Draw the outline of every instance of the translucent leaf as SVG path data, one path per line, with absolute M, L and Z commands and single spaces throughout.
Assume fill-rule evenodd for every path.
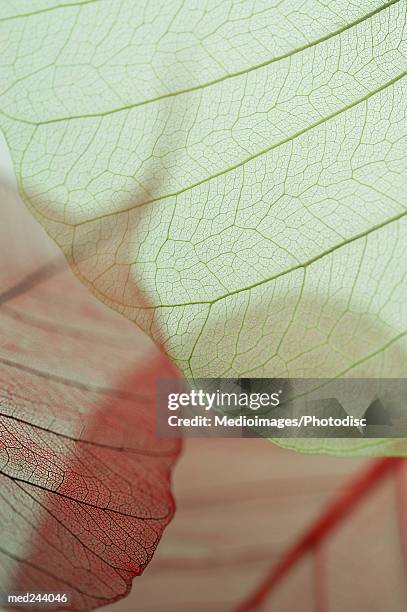
M 0 99 L 1 121 L 25 201 L 63 251 L 78 276 L 100 299 L 135 321 L 158 341 L 187 376 L 305 377 L 405 377 L 406 325 L 406 109 L 406 3 L 399 0 L 322 3 L 313 0 L 254 3 L 250 1 L 162 2 L 38 2 L 3 3 L 0 30 L 5 41 L 2 53 L 4 85 Z M 299 449 L 365 452 L 359 444 L 326 442 Z M 399 453 L 401 444 L 379 443 L 368 452 Z
M 407 594 L 405 588 L 407 542 L 406 523 L 407 463 L 405 459 L 377 459 L 306 456 L 284 450 L 259 439 L 230 439 L 206 440 L 190 439 L 176 470 L 177 513 L 156 553 L 154 560 L 130 599 L 107 608 L 106 612 L 127 612 L 138 605 L 143 612 L 235 612 L 266 578 L 279 572 L 279 577 L 264 594 L 262 602 L 253 612 L 340 612 L 346 611 L 403 612 L 406 608 Z M 303 542 L 308 542 L 294 558 L 292 552 Z M 325 521 L 334 508 L 337 520 Z
M 139 329 L 97 301 L 73 275 L 56 249 L 30 217 L 12 190 L 2 188 L 1 266 L 0 329 L 0 592 L 61 592 L 70 594 L 70 603 L 62 609 L 89 610 L 124 597 L 130 589 L 132 578 L 142 572 L 150 560 L 174 509 L 169 483 L 170 471 L 179 450 L 179 441 L 159 439 L 155 436 L 154 397 L 157 376 L 175 376 L 174 367 Z

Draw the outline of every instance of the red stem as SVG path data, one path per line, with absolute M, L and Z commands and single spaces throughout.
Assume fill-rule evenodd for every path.
M 249 612 L 258 608 L 265 600 L 273 588 L 302 557 L 322 541 L 353 510 L 361 500 L 377 486 L 382 479 L 400 465 L 403 460 L 402 458 L 383 458 L 374 461 L 361 473 L 356 476 L 345 489 L 327 508 L 313 526 L 306 531 L 292 546 L 277 565 L 271 569 L 251 594 L 233 612 Z

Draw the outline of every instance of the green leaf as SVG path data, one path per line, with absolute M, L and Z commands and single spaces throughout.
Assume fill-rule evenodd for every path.
M 63 250 L 77 275 L 105 302 L 136 322 L 161 343 L 187 376 L 392 377 L 406 376 L 406 165 L 406 3 L 399 0 L 322 3 L 314 0 L 269 2 L 197 0 L 164 2 L 94 1 L 52 3 L 46 0 L 1 4 L 3 85 L 0 99 L 1 123 L 13 158 L 22 196 L 38 219 Z M 401 442 L 376 442 L 369 452 L 402 453 Z M 341 450 L 331 439 L 310 447 L 312 451 Z M 348 441 L 343 452 L 359 452 L 361 443 Z

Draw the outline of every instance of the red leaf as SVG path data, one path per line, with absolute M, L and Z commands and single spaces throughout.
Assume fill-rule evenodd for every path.
M 3 190 L 3 217 L 8 225 L 2 227 L 2 251 L 0 313 L 0 497 L 0 577 L 2 591 L 57 591 L 71 593 L 71 603 L 63 609 L 88 610 L 116 600 L 128 594 L 132 578 L 141 573 L 150 560 L 174 509 L 169 483 L 170 471 L 179 450 L 179 441 L 158 439 L 155 434 L 154 399 L 156 378 L 177 375 L 170 362 L 137 327 L 100 304 L 54 254 L 54 247 L 11 192 Z

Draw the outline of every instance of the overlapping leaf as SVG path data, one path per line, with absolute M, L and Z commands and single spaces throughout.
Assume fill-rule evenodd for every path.
M 67 592 L 71 602 L 62 609 L 89 610 L 120 598 L 128 593 L 133 577 L 141 573 L 148 563 L 174 511 L 169 482 L 170 470 L 178 452 L 178 441 L 158 439 L 155 434 L 154 400 L 156 377 L 174 376 L 174 368 L 140 330 L 102 305 L 75 278 L 53 245 L 47 247 L 47 238 L 30 218 L 27 228 L 23 218 L 29 216 L 18 199 L 2 188 L 2 240 L 0 321 L 0 591 L 8 593 L 15 591 Z
M 406 4 L 402 0 L 322 3 L 309 0 L 298 2 L 178 2 L 88 1 L 53 4 L 41 1 L 3 6 L 0 34 L 4 40 L 2 58 L 4 85 L 0 98 L 1 122 L 13 157 L 22 192 L 28 205 L 66 254 L 77 275 L 105 302 L 136 321 L 160 343 L 188 376 L 405 376 L 406 340 L 406 133 Z M 136 285 L 148 296 L 149 306 L 140 301 Z M 378 452 L 403 452 L 398 448 L 380 446 Z M 328 449 L 318 443 L 312 450 Z

